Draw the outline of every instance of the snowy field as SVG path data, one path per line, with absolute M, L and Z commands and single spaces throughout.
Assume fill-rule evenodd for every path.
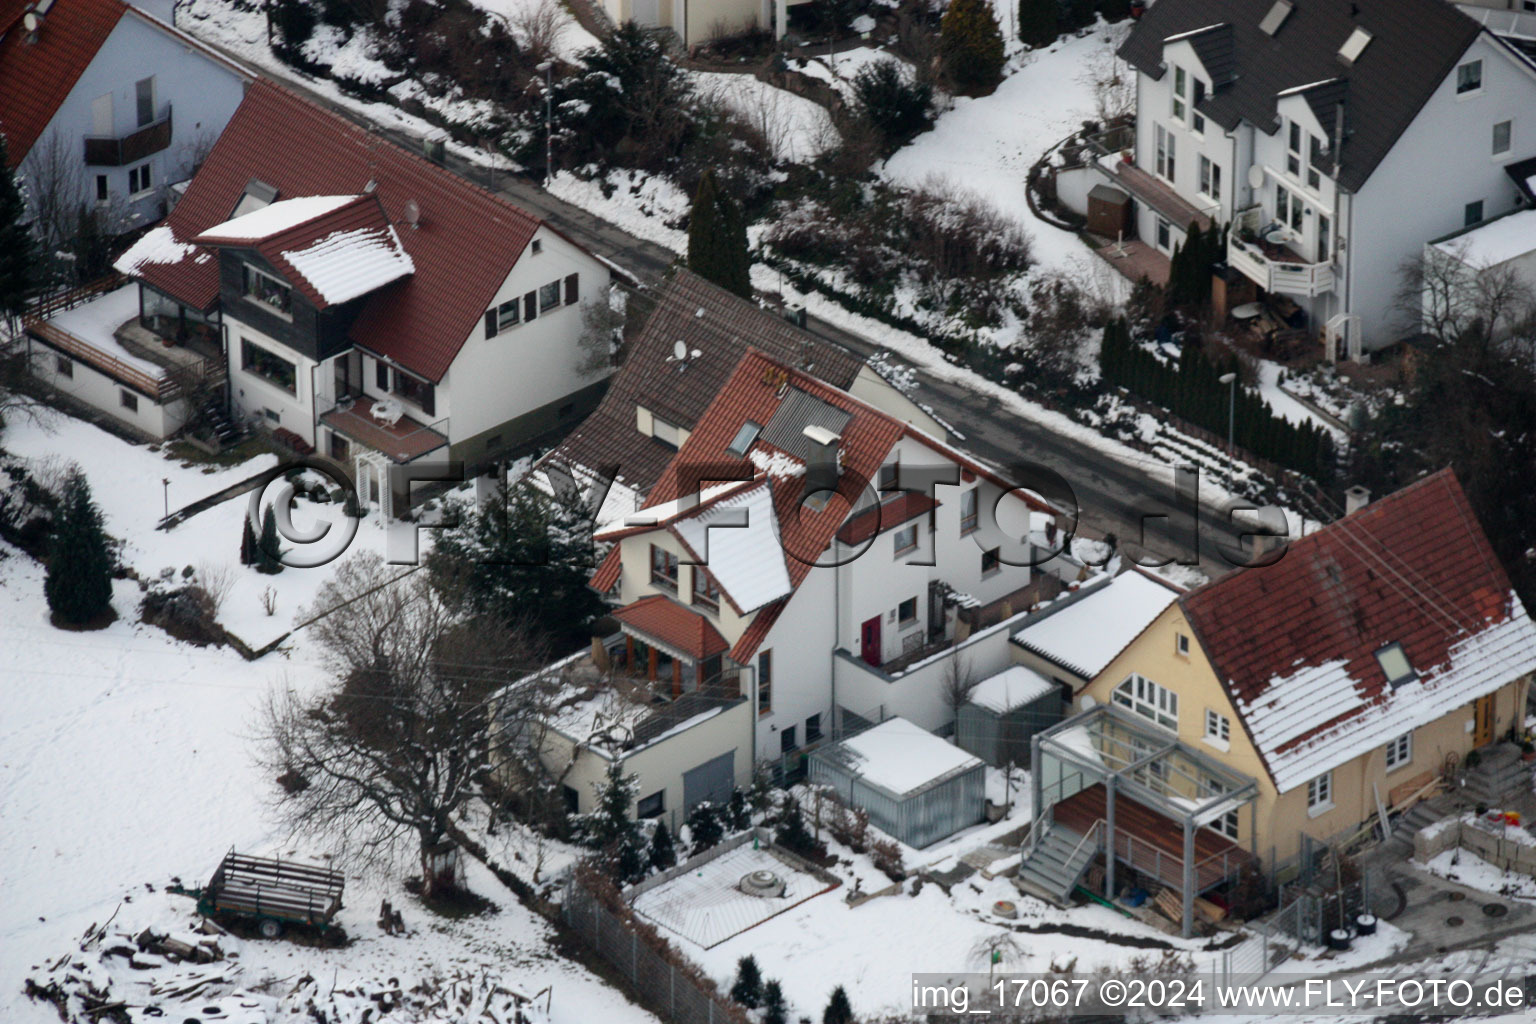
M 774 916 L 826 892 L 830 885 L 770 852 L 749 844 L 739 846 L 676 878 L 641 893 L 631 902 L 636 912 L 669 933 L 708 949 L 756 926 Z M 737 886 L 749 873 L 770 872 L 785 884 L 782 894 L 769 897 L 746 894 Z
M 329 572 L 325 569 L 290 568 L 271 577 L 238 563 L 243 518 L 247 514 L 249 494 L 240 495 L 192 517 L 170 530 L 157 529 L 168 503 L 172 512 L 278 465 L 277 456 L 264 454 L 227 469 L 177 461 L 146 445 L 130 443 L 91 424 L 60 413 L 51 413 L 40 424 L 21 421 L 9 425 L 2 436 L 5 449 L 26 459 L 46 476 L 61 472 L 72 461 L 82 469 L 104 514 L 106 532 L 124 542 L 121 558 L 145 579 L 155 579 L 168 567 L 178 578 L 186 566 L 203 575 L 226 573 L 232 581 L 217 620 L 254 649 L 264 646 L 292 628 L 300 611 L 312 605 Z M 294 516 L 294 527 L 305 530 L 322 520 L 342 523 L 340 505 L 318 506 L 303 500 Z M 386 535 L 375 516 L 362 521 L 349 551 L 386 549 Z M 121 591 L 113 603 L 120 617 L 136 619 L 140 595 L 135 588 Z M 271 588 L 275 611 L 268 615 L 263 596 Z M 430 531 L 423 531 L 423 551 L 430 543 Z
M 694 82 L 701 96 L 715 99 L 744 119 L 748 125 L 762 132 L 778 160 L 794 163 L 808 162 L 839 143 L 837 133 L 825 108 L 811 100 L 763 82 L 749 74 L 689 71 L 689 76 Z

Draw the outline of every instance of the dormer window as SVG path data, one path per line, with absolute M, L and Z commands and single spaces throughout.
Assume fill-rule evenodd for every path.
M 289 287 L 277 278 L 258 269 L 247 263 L 242 263 L 242 292 L 245 297 L 261 304 L 278 315 L 287 318 L 291 316 L 291 293 Z
M 1417 674 L 1411 665 L 1401 642 L 1394 642 L 1376 650 L 1375 655 L 1390 685 L 1395 688 L 1417 679 Z
M 1284 23 L 1294 6 L 1291 0 L 1277 0 L 1261 21 L 1259 27 L 1262 32 L 1273 37 Z
M 1356 62 L 1373 37 L 1371 33 L 1363 28 L 1356 27 L 1338 51 L 1339 58 L 1347 64 L 1352 64 Z

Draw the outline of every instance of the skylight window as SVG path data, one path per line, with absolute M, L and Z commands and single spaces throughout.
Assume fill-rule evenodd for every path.
M 1294 6 L 1291 0 L 1276 0 L 1273 5 L 1260 23 L 1259 28 L 1267 35 L 1274 36 L 1287 18 Z
M 1400 642 L 1395 642 L 1376 650 L 1375 655 L 1390 685 L 1395 688 L 1416 679 L 1417 675 L 1410 662 Z
M 270 205 L 276 198 L 278 193 L 277 189 L 253 177 L 248 183 L 240 199 L 228 219 L 234 219 L 256 211 Z
M 731 455 L 738 457 L 744 456 L 747 451 L 757 438 L 762 429 L 761 425 L 749 420 L 743 424 L 728 447 L 727 452 Z
M 1339 58 L 1349 64 L 1356 62 L 1373 37 L 1370 32 L 1360 27 L 1356 27 L 1338 51 Z

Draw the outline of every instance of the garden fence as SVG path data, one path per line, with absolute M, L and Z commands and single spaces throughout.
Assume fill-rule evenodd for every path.
M 607 908 L 573 876 L 568 883 L 562 911 L 565 921 L 577 936 L 627 981 L 640 1002 L 662 1019 L 680 1024 L 751 1024 L 738 1006 L 704 988 L 696 978 L 672 964 L 652 942 Z

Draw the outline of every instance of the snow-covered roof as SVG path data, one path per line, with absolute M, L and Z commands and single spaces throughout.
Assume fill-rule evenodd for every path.
M 1028 704 L 1057 690 L 1057 685 L 1026 666 L 1015 665 L 982 681 L 971 690 L 968 697 L 970 703 L 1000 714 Z
M 279 200 L 249 213 L 225 221 L 201 232 L 201 236 L 229 240 L 258 241 L 298 226 L 331 212 L 357 199 L 357 195 L 311 195 Z
M 960 773 L 983 766 L 980 759 L 909 721 L 900 717 L 890 719 L 864 732 L 841 742 L 838 746 L 845 755 L 843 762 L 858 774 L 861 781 L 884 788 L 898 797 L 903 797 Z
M 334 232 L 303 248 L 284 252 L 282 256 L 331 304 L 339 304 L 363 295 L 414 272 L 412 259 L 402 248 L 393 226 L 387 224 L 380 227 L 364 227 Z
M 1436 248 L 1479 269 L 1486 269 L 1519 257 L 1536 250 L 1536 209 L 1527 209 L 1508 214 L 1480 226 L 1435 243 Z
M 697 515 L 676 520 L 673 530 L 703 563 L 720 587 L 744 615 L 791 593 L 792 587 L 787 568 L 771 489 L 765 480 L 741 494 L 721 500 Z
M 1512 611 L 1508 619 L 1452 645 L 1445 663 L 1421 669 L 1419 677 L 1395 689 L 1382 700 L 1368 701 L 1361 695 L 1366 683 L 1352 678 L 1343 659 L 1305 667 L 1289 678 L 1271 680 L 1259 700 L 1251 703 L 1238 702 L 1238 708 L 1257 746 L 1265 753 L 1277 790 L 1283 793 L 1419 727 L 1429 724 L 1520 676 L 1536 670 L 1536 630 L 1517 596 L 1511 592 Z M 1318 722 L 1335 723 L 1315 732 Z M 1301 736 L 1306 740 L 1287 746 Z
M 197 253 L 197 262 L 205 262 L 212 257 L 206 252 L 199 252 L 196 245 L 178 240 L 170 226 L 162 224 L 151 229 L 114 261 L 114 269 L 128 276 L 135 276 L 146 266 L 161 264 L 176 264 L 188 256 Z
M 1178 597 L 1178 591 L 1169 584 L 1142 572 L 1131 570 L 1097 586 L 1093 592 L 1042 618 L 1013 635 L 1015 642 L 1086 679 L 1095 677 L 1138 635 Z

